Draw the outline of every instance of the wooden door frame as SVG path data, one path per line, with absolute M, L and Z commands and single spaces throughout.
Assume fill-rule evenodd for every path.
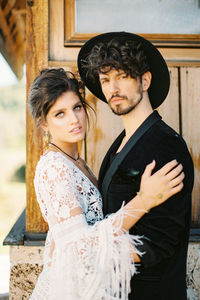
M 26 232 L 46 232 L 48 229 L 47 223 L 43 219 L 39 206 L 36 199 L 33 183 L 36 165 L 43 150 L 43 140 L 40 134 L 35 134 L 35 128 L 34 123 L 28 109 L 28 98 L 30 87 L 34 79 L 38 74 L 41 69 L 48 67 L 48 10 L 49 0 L 34 0 L 34 4 L 32 1 L 27 1 L 26 14 L 26 80 L 27 94 L 26 117 L 26 189 L 26 199 L 27 204 L 26 211 Z

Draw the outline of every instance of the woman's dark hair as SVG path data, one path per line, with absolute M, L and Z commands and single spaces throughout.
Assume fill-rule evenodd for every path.
M 49 111 L 56 101 L 63 93 L 70 91 L 74 92 L 79 98 L 86 112 L 87 117 L 88 117 L 86 109 L 89 105 L 85 102 L 84 93 L 84 89 L 82 83 L 78 81 L 73 73 L 66 71 L 62 68 L 54 68 L 50 69 L 43 69 L 40 73 L 34 80 L 32 84 L 30 89 L 29 100 L 29 109 L 38 129 L 43 121 L 44 122 Z
M 123 41 L 115 39 L 113 39 L 107 43 L 100 43 L 94 46 L 90 53 L 87 57 L 85 61 L 83 62 L 83 66 L 86 70 L 88 78 L 95 80 L 100 73 L 108 73 L 111 69 L 122 70 L 128 75 L 134 78 L 140 77 L 146 72 L 150 69 L 144 52 L 141 48 L 141 43 L 135 41 L 127 40 Z

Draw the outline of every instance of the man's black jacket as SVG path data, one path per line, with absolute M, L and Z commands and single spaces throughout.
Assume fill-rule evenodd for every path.
M 188 239 L 191 217 L 191 194 L 193 186 L 194 176 L 193 164 L 190 154 L 184 141 L 176 132 L 162 121 L 158 113 L 155 110 L 145 121 L 130 139 L 119 154 L 115 154 L 124 136 L 124 132 L 117 138 L 108 151 L 101 166 L 99 177 L 99 189 L 103 196 L 104 215 L 115 212 L 121 207 L 123 201 L 127 202 L 133 198 L 139 189 L 141 177 L 147 164 L 155 160 L 156 166 L 155 171 L 159 169 L 166 163 L 174 159 L 183 164 L 185 176 L 183 190 L 169 199 L 163 204 L 152 209 L 149 213 L 144 215 L 130 231 L 130 233 L 142 236 L 142 245 L 137 247 L 144 253 L 141 259 L 141 263 L 138 267 L 138 274 L 133 277 L 131 284 L 131 294 L 129 299 L 140 300 L 186 300 L 186 263 L 188 243 Z

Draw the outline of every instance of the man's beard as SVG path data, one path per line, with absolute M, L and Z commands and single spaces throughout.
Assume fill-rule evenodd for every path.
M 119 116 L 121 115 L 125 115 L 129 113 L 140 103 L 143 98 L 143 94 L 141 85 L 140 85 L 138 90 L 139 96 L 136 102 L 135 100 L 133 104 L 132 102 L 128 107 L 124 108 L 124 109 L 120 107 L 120 104 L 116 105 L 116 107 L 115 108 L 111 107 L 111 104 L 110 107 L 113 113 Z M 130 102 L 127 97 L 122 96 L 118 95 L 115 95 L 115 97 L 118 97 L 126 100 L 123 101 L 127 101 Z

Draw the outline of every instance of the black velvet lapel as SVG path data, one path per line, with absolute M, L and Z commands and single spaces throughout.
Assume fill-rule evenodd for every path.
M 122 162 L 128 154 L 130 150 L 134 147 L 138 140 L 143 136 L 145 132 L 157 122 L 161 120 L 161 116 L 156 112 L 158 111 L 154 111 L 142 124 L 136 131 L 128 141 L 121 151 L 112 162 L 106 172 L 105 173 L 105 169 L 109 159 L 110 153 L 118 148 L 119 144 L 123 137 L 125 133 L 124 131 L 121 133 L 112 145 L 107 153 L 105 158 L 102 164 L 102 168 L 101 168 L 99 177 L 102 182 L 100 189 L 101 193 L 102 193 L 104 209 L 106 209 L 107 197 L 107 192 L 113 176 Z
M 107 170 L 107 165 L 109 164 L 110 160 L 110 154 L 112 153 L 116 153 L 116 152 L 120 145 L 122 140 L 125 135 L 125 130 L 123 130 L 115 140 L 111 146 L 110 147 L 105 156 L 101 165 L 101 167 L 99 173 L 98 183 L 99 189 L 101 192 L 102 183 L 104 176 L 104 175 Z

